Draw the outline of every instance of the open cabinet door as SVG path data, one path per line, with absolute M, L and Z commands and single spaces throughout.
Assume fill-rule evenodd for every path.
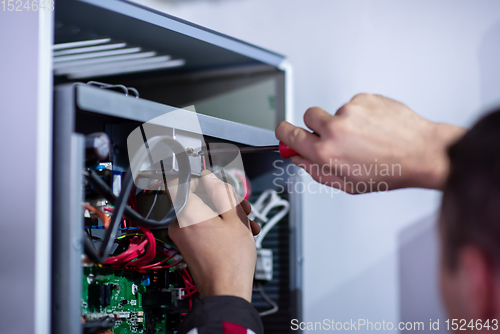
M 5 333 L 33 333 L 48 334 L 50 330 L 50 248 L 51 164 L 52 92 L 51 53 L 53 30 L 53 11 L 17 11 L 12 6 L 6 7 L 0 8 L 0 40 L 2 47 L 0 54 L 0 94 L 3 128 L 0 134 L 2 142 L 1 154 L 3 162 L 0 166 L 0 182 L 2 186 L 0 223 L 2 227 L 3 240 L 0 246 L 2 254 L 0 279 L 1 283 L 0 292 L 4 301 L 0 307 L 0 326 Z

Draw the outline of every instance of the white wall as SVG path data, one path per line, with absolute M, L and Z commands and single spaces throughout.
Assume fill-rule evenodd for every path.
M 179 1 L 140 0 L 139 2 L 199 24 L 287 55 L 295 70 L 295 89 L 296 124 L 302 124 L 302 114 L 309 106 L 318 105 L 333 113 L 357 92 L 372 92 L 386 95 L 402 101 L 424 116 L 436 121 L 449 122 L 464 126 L 470 125 L 484 108 L 500 100 L 500 2 L 493 0 L 421 0 L 417 1 L 331 0 L 261 0 Z M 305 198 L 304 217 L 304 254 L 305 258 L 304 321 L 320 321 L 325 318 L 346 321 L 365 317 L 372 321 L 397 321 L 410 318 L 401 313 L 440 315 L 435 282 L 436 263 L 423 261 L 419 267 L 430 280 L 425 280 L 428 293 L 413 310 L 407 294 L 413 287 L 400 281 L 407 279 L 405 267 L 411 268 L 400 253 L 411 232 L 438 209 L 440 196 L 439 192 L 422 190 L 403 190 L 389 193 L 358 196 L 307 194 Z M 420 229 L 431 236 L 426 238 L 412 238 L 420 245 L 413 250 L 418 257 L 418 249 L 427 249 L 426 242 L 432 243 L 433 226 L 425 223 Z M 426 302 L 433 305 L 432 311 L 422 312 Z M 432 254 L 425 257 L 432 260 Z

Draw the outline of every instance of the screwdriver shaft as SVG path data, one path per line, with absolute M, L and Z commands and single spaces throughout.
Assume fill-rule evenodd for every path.
M 242 154 L 250 153 L 269 152 L 274 151 L 278 151 L 280 146 L 276 145 L 271 145 L 273 146 L 267 146 L 247 147 L 243 147 L 232 149 L 214 149 L 202 150 L 203 154 L 217 155 L 222 154 L 237 154 L 238 152 Z

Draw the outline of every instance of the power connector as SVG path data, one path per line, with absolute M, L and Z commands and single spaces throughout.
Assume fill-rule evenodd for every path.
M 179 300 L 183 299 L 184 295 L 185 295 L 185 291 L 181 288 L 173 288 L 168 290 L 171 294 L 172 299 L 176 299 Z
M 261 249 L 257 249 L 257 257 L 255 275 L 255 279 L 258 280 L 270 281 L 273 277 L 273 253 L 271 249 L 265 249 L 259 248 Z

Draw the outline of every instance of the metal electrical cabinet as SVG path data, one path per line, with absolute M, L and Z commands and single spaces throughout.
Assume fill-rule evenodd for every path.
M 179 138 L 202 135 L 207 143 L 229 143 L 238 146 L 261 146 L 278 144 L 273 131 L 278 122 L 291 117 L 290 74 L 285 58 L 278 54 L 243 42 L 182 20 L 127 1 L 111 0 L 59 1 L 55 5 L 53 63 L 54 77 L 52 279 L 52 306 L 51 313 L 52 333 L 81 333 L 82 289 L 82 240 L 84 233 L 83 199 L 85 135 L 96 132 L 106 132 L 113 142 L 112 159 L 112 172 L 123 172 L 127 166 L 125 139 L 132 129 L 157 117 L 181 108 L 196 108 L 200 128 L 196 129 L 181 119 L 170 119 L 165 129 Z M 283 191 L 279 194 L 290 202 L 290 212 L 272 230 L 263 242 L 264 247 L 273 251 L 273 278 L 262 285 L 268 296 L 279 305 L 279 311 L 262 318 L 267 333 L 290 333 L 290 319 L 301 318 L 301 206 L 300 193 Z M 243 155 L 244 168 L 252 187 L 252 202 L 266 189 L 286 190 L 285 183 L 295 181 L 281 174 L 274 164 L 281 159 L 278 153 Z M 259 294 L 254 294 L 253 303 L 258 310 L 264 310 L 270 306 Z M 141 326 L 134 329 L 137 333 L 161 331 L 160 327 L 148 330 Z M 89 81 L 98 81 L 111 85 L 106 87 Z M 280 162 L 280 168 L 287 166 L 286 162 Z M 106 59 L 116 60 L 106 63 Z

